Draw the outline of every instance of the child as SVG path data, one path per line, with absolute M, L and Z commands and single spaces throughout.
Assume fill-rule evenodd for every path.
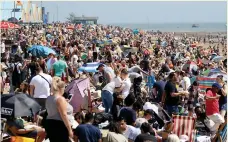
M 17 88 L 15 91 L 15 93 L 20 93 L 29 94 L 28 90 L 29 86 L 28 83 L 24 82 L 23 81 L 20 85 L 20 88 Z

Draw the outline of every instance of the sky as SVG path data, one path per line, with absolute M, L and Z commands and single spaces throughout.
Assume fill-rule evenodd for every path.
M 60 21 L 66 21 L 66 19 L 72 11 L 77 16 L 85 15 L 91 17 L 99 17 L 98 22 L 103 24 L 122 23 L 148 23 L 148 21 L 151 23 L 226 23 L 227 19 L 227 5 L 225 1 L 223 2 L 199 2 L 195 1 L 195 2 L 158 2 L 153 1 L 149 2 L 107 2 L 82 2 L 72 1 L 68 2 L 58 1 L 43 1 L 42 4 L 50 14 L 49 17 L 49 21 L 56 21 L 57 19 Z M 2 8 L 6 9 L 13 7 L 13 2 L 9 2 L 5 0 L 2 3 Z M 7 19 L 11 16 L 11 12 L 4 9 L 1 13 L 3 19 Z M 33 2 L 40 6 L 42 2 Z M 20 17 L 20 13 L 16 13 L 16 18 Z M 56 14 L 58 10 L 58 15 Z

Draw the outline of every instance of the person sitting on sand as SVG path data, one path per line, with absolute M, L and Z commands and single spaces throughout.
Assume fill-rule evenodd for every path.
M 29 84 L 27 82 L 23 82 L 20 84 L 20 88 L 17 88 L 15 91 L 15 93 L 20 93 L 29 94 Z

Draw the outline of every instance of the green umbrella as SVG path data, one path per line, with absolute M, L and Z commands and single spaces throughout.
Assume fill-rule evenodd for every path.
M 207 76 L 208 76 L 209 72 L 210 74 L 210 69 L 208 69 L 202 73 L 202 75 Z
M 85 60 L 87 57 L 86 53 L 85 55 L 84 53 L 81 57 L 82 60 Z

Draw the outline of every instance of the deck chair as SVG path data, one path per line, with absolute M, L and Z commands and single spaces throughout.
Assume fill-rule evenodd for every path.
M 192 117 L 188 116 L 173 115 L 172 118 L 173 118 L 174 126 L 172 132 L 178 136 L 178 137 L 182 135 L 187 135 L 189 138 L 189 142 L 194 142 L 195 140 L 196 132 L 195 127 L 196 119 Z
M 226 118 L 224 123 L 220 125 L 219 129 L 212 141 L 213 142 L 226 142 L 227 140 L 227 120 Z

